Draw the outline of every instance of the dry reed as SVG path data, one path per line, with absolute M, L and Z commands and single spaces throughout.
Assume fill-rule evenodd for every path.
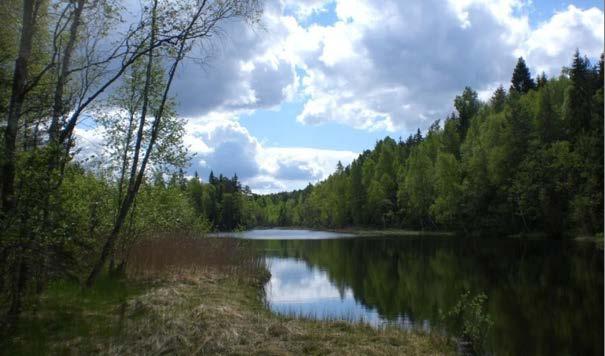
M 223 238 L 194 237 L 187 235 L 158 235 L 139 242 L 135 247 L 130 255 L 127 269 L 129 277 L 140 278 L 145 278 L 172 275 L 189 274 L 193 272 L 211 269 L 231 273 L 245 275 L 253 275 L 264 269 L 264 259 L 253 250 L 245 241 Z

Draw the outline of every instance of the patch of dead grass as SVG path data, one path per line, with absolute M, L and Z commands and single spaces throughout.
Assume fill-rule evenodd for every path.
M 208 268 L 203 270 L 198 269 L 189 273 L 182 271 L 165 279 L 165 284 L 129 301 L 126 308 L 126 320 L 123 336 L 105 348 L 104 354 L 163 354 L 186 355 L 222 354 L 237 355 L 295 355 L 306 354 L 329 355 L 432 355 L 453 353 L 451 346 L 439 336 L 401 330 L 396 328 L 377 329 L 364 325 L 338 321 L 328 322 L 289 318 L 275 315 L 266 309 L 262 300 L 262 280 L 256 277 L 232 273 L 225 269 Z M 142 316 L 136 310 L 146 310 Z

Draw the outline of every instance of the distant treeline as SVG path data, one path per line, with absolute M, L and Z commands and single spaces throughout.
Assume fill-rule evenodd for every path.
M 592 234 L 603 231 L 603 56 L 595 67 L 576 50 L 571 67 L 563 69 L 559 78 L 549 78 L 543 73 L 534 80 L 522 58 L 518 60 L 508 92 L 500 86 L 487 103 L 480 101 L 476 92 L 468 87 L 454 101 L 455 111 L 442 123 L 434 122 L 424 137 L 420 131 L 404 140 L 387 138 L 377 142 L 373 150 L 366 150 L 346 168 L 339 163 L 334 173 L 324 181 L 301 190 L 255 197 L 253 204 L 261 210 L 259 225 L 323 227 L 367 226 L 384 228 L 441 229 L 480 233 L 498 233 L 543 232 L 555 238 L 565 234 Z

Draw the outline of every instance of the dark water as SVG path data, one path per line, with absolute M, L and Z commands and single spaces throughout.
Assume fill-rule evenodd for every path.
M 326 318 L 363 320 L 375 325 L 393 323 L 406 328 L 414 327 L 429 329 L 440 326 L 439 310 L 450 310 L 465 290 L 488 295 L 487 311 L 494 322 L 487 340 L 488 351 L 501 355 L 603 355 L 603 253 L 590 243 L 486 238 L 482 239 L 443 237 L 360 237 L 295 240 L 282 236 L 275 240 L 252 241 L 266 256 L 272 276 L 265 289 L 270 308 L 278 313 Z M 251 235 L 288 235 L 287 231 L 255 231 Z M 305 233 L 298 231 L 295 235 L 299 238 Z

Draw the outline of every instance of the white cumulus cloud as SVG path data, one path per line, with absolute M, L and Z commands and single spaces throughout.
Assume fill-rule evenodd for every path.
M 315 182 L 324 179 L 332 173 L 339 161 L 346 165 L 356 157 L 357 153 L 345 150 L 333 150 L 299 147 L 265 147 L 244 127 L 236 120 L 226 115 L 219 115 L 215 114 L 199 118 L 192 118 L 188 121 L 185 141 L 194 155 L 189 173 L 196 171 L 205 179 L 212 169 L 215 175 L 223 174 L 229 177 L 236 173 L 243 183 L 250 186 L 255 193 L 266 193 L 304 188 L 309 182 Z

